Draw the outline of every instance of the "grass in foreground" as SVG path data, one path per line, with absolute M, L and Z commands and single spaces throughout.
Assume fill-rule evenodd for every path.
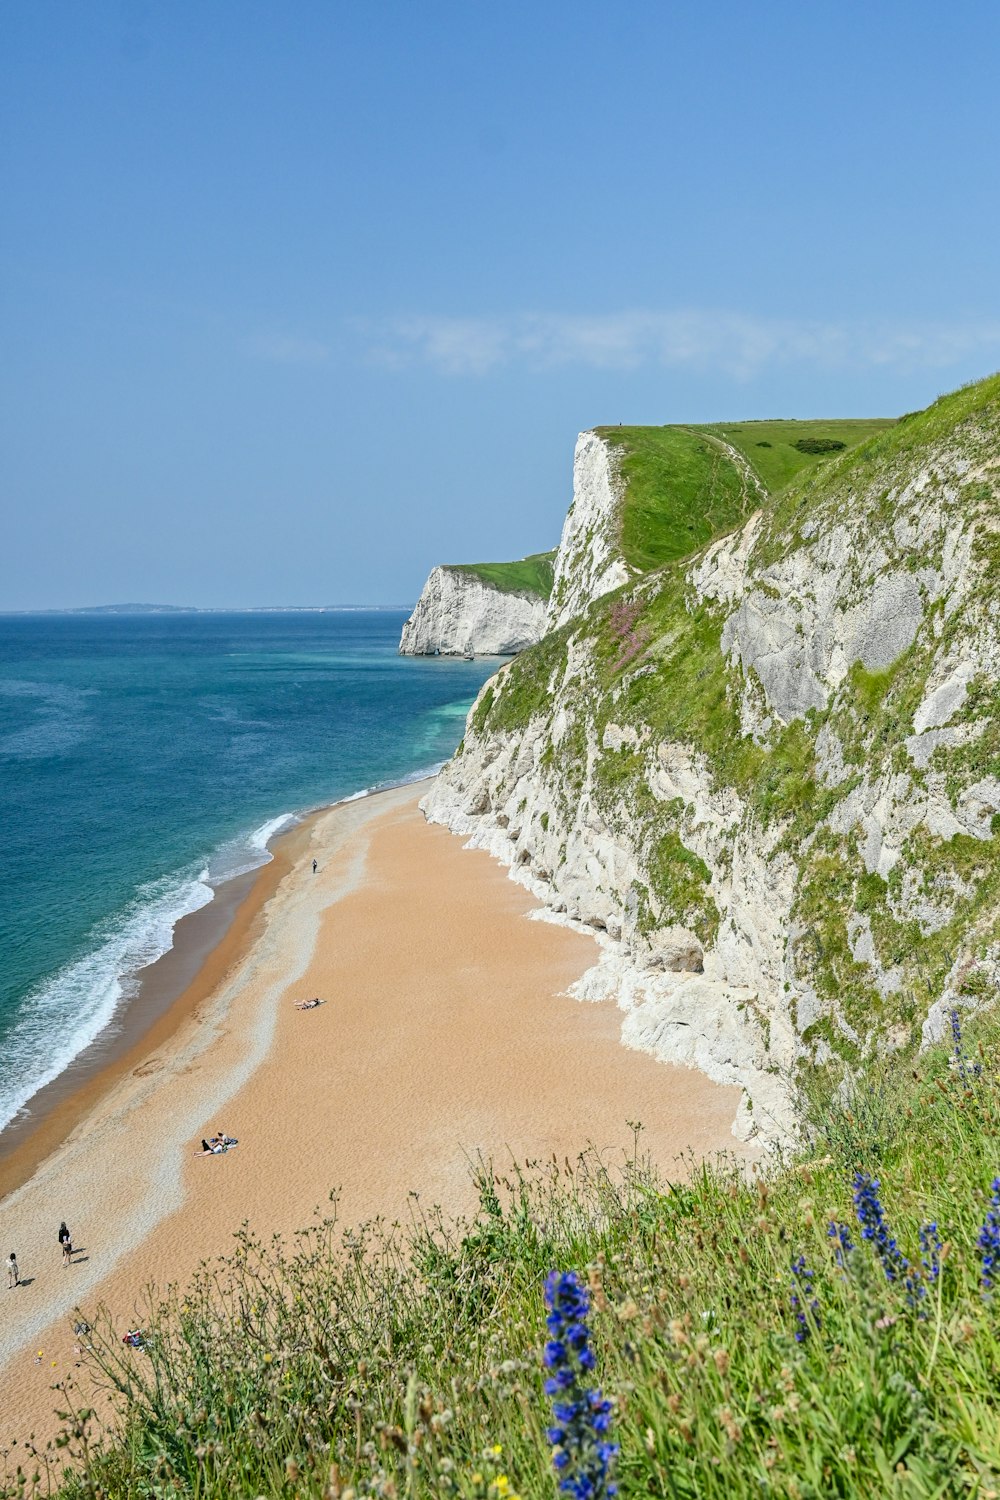
M 974 1051 L 967 1040 L 925 1055 L 918 1071 L 870 1077 L 853 1106 L 825 1101 L 809 1143 L 795 1159 L 747 1181 L 730 1166 L 698 1168 L 687 1185 L 668 1187 L 637 1154 L 612 1170 L 588 1152 L 574 1162 L 478 1171 L 480 1210 L 471 1224 L 453 1224 L 418 1209 L 407 1229 L 377 1223 L 340 1235 L 331 1217 L 285 1243 L 238 1234 L 232 1255 L 148 1309 L 146 1350 L 122 1349 L 119 1331 L 97 1323 L 90 1360 L 122 1402 L 122 1437 L 95 1444 L 83 1414 L 72 1417 L 69 1447 L 40 1455 L 6 1494 L 21 1494 L 36 1472 L 68 1500 L 188 1496 L 413 1497 L 540 1500 L 558 1494 L 549 1449 L 544 1286 L 550 1270 L 575 1271 L 588 1292 L 593 1384 L 611 1400 L 609 1437 L 620 1446 L 616 1476 L 620 1495 L 730 1500 L 764 1494 L 806 1500 L 832 1496 L 995 1497 L 1000 1489 L 1000 1293 L 992 1287 L 1000 1268 L 999 1022 L 983 1021 Z

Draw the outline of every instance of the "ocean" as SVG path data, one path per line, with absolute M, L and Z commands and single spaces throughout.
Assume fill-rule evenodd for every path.
M 497 662 L 400 658 L 396 652 L 405 611 L 357 611 L 208 614 L 0 616 L 0 1125 L 16 1120 L 36 1091 L 60 1075 L 93 1041 L 119 1024 L 137 985 L 133 975 L 169 949 L 175 922 L 209 902 L 219 884 L 268 861 L 267 841 L 310 809 L 428 773 L 451 754 L 461 736 L 467 709 Z

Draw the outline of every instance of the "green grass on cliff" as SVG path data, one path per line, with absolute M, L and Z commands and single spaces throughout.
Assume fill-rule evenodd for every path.
M 895 419 L 782 420 L 711 424 L 693 429 L 717 437 L 731 444 L 745 456 L 772 495 L 783 489 L 801 471 L 814 469 L 835 453 L 850 450 L 895 424 Z
M 621 540 L 622 553 L 629 565 L 645 572 L 695 552 L 716 535 L 731 529 L 755 509 L 760 497 L 750 492 L 737 468 L 715 440 L 678 427 L 620 427 L 596 429 L 601 437 L 620 454 L 620 472 L 625 485 Z
M 770 495 L 776 494 L 802 471 L 815 469 L 835 454 L 851 449 L 894 424 L 889 420 L 826 420 L 728 423 L 686 427 L 602 427 L 595 430 L 618 453 L 625 492 L 621 521 L 621 546 L 626 562 L 643 573 L 689 555 L 738 525 Z M 736 449 L 749 463 L 754 473 L 748 477 L 734 460 L 727 444 Z
M 553 585 L 555 550 L 531 555 L 521 560 L 504 563 L 489 563 L 449 565 L 450 571 L 474 575 L 502 592 L 536 595 L 546 600 L 550 597 Z
M 923 454 L 932 446 L 952 439 L 977 448 L 977 466 L 985 461 L 989 466 L 1000 438 L 1000 373 L 942 396 L 924 410 L 906 414 L 864 442 L 832 456 L 818 468 L 802 471 L 781 491 L 775 493 L 769 528 L 774 543 L 758 554 L 758 561 L 768 562 L 780 555 L 782 538 L 805 519 L 816 516 L 846 492 L 871 489 L 875 476 L 885 475 L 885 486 L 880 492 L 882 507 L 863 519 L 866 525 L 885 520 L 896 493 L 895 478 L 905 465 L 921 466 Z
M 749 1180 L 723 1163 L 671 1186 L 640 1157 L 609 1166 L 587 1151 L 576 1161 L 478 1171 L 479 1211 L 461 1224 L 420 1207 L 406 1229 L 374 1223 L 345 1234 L 328 1218 L 285 1243 L 238 1233 L 227 1259 L 207 1265 L 192 1286 L 154 1295 L 144 1321 L 147 1350 L 122 1349 L 121 1332 L 90 1310 L 89 1363 L 118 1395 L 122 1429 L 102 1442 L 85 1413 L 71 1411 L 66 1447 L 17 1446 L 7 1458 L 20 1472 L 2 1494 L 22 1500 L 33 1483 L 68 1500 L 211 1500 L 263 1496 L 279 1500 L 557 1500 L 546 1430 L 544 1277 L 552 1268 L 575 1271 L 589 1288 L 594 1382 L 611 1398 L 620 1500 L 832 1500 L 996 1500 L 1000 1467 L 1000 1292 L 984 1281 L 980 1236 L 1000 1240 L 991 1186 L 1000 1166 L 1000 1026 L 984 1016 L 959 1044 L 932 1049 L 914 1070 L 890 1063 L 845 1101 L 816 1101 L 813 1126 L 798 1156 Z M 860 1174 L 877 1178 L 886 1252 L 864 1237 L 855 1204 Z M 73 1391 L 57 1396 L 72 1411 Z

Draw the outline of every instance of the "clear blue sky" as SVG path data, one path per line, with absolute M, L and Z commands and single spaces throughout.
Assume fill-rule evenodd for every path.
M 570 494 L 574 436 L 595 423 L 896 414 L 1000 366 L 998 66 L 1000 9 L 984 4 L 879 3 L 492 3 L 175 1 L 7 0 L 0 7 L 0 480 L 3 502 L 0 609 L 134 600 L 211 605 L 411 602 L 434 562 L 500 559 L 555 544 Z

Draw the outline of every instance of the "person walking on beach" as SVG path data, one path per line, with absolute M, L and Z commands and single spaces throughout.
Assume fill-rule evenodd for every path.
M 10 1290 L 20 1284 L 19 1270 L 15 1252 L 11 1252 L 9 1256 L 7 1264 L 8 1268 L 8 1286 Z
M 314 875 L 317 871 L 318 867 L 318 862 L 316 858 L 313 858 L 312 863 L 312 871 Z
M 58 1234 L 58 1241 L 62 1250 L 64 1266 L 68 1267 L 71 1264 L 73 1251 L 71 1235 L 64 1220 L 60 1226 Z

